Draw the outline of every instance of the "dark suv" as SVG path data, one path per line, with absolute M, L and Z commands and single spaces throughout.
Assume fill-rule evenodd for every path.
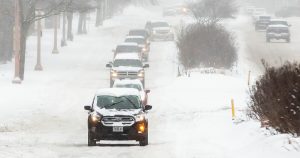
M 144 146 L 148 145 L 148 120 L 146 116 L 148 110 L 152 109 L 152 106 L 149 105 L 143 106 L 140 100 L 139 92 L 135 89 L 127 88 L 112 88 L 106 89 L 99 90 L 96 94 L 94 98 L 91 106 L 85 106 L 84 109 L 89 111 L 88 118 L 88 146 L 95 146 L 97 141 L 104 140 L 134 140 L 139 141 L 140 146 Z

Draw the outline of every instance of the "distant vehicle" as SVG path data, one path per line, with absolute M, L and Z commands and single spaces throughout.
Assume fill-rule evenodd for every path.
M 300 7 L 296 6 L 291 6 L 287 7 L 284 7 L 279 10 L 276 12 L 275 11 L 275 16 L 280 17 L 300 17 Z
M 140 80 L 135 79 L 133 80 L 125 79 L 123 80 L 116 80 L 114 83 L 113 87 L 116 88 L 133 88 L 138 90 L 140 94 L 142 103 L 144 104 L 142 105 L 147 105 L 148 103 L 148 93 L 150 93 L 150 90 L 145 90 L 143 85 Z
M 152 109 L 152 106 L 148 105 L 142 106 L 140 99 L 139 93 L 136 89 L 128 88 L 111 88 L 109 89 L 102 89 L 97 92 L 93 100 L 92 104 L 84 107 L 84 109 L 88 111 L 88 146 L 95 146 L 97 141 L 106 140 L 134 140 L 139 141 L 139 146 L 144 146 L 148 145 L 148 126 L 147 111 Z
M 149 30 L 143 29 L 133 29 L 129 31 L 128 36 L 143 36 L 147 41 L 147 43 L 150 43 L 150 35 L 148 31 Z
M 146 24 L 145 28 L 149 31 L 151 36 L 151 40 L 155 40 L 157 39 L 162 40 L 166 40 L 173 41 L 174 39 L 174 35 L 173 31 L 171 27 L 168 22 L 162 21 L 148 21 Z
M 285 20 L 279 19 L 271 19 L 269 23 L 269 25 L 283 25 L 291 27 L 290 26 L 292 25 L 288 24 L 289 23 Z
M 114 58 L 117 54 L 122 53 L 138 53 L 140 58 L 142 58 L 142 53 L 141 55 L 142 50 L 141 49 L 138 45 L 139 44 L 132 42 L 130 43 L 126 42 L 128 43 L 124 43 L 117 45 L 116 49 L 111 50 L 114 52 Z
M 146 39 L 142 36 L 128 36 L 126 37 L 124 42 L 127 43 L 137 43 L 140 48 L 142 51 L 142 58 L 146 61 L 148 61 L 149 54 L 150 48 L 150 43 L 148 43 Z
M 112 87 L 114 83 L 115 80 L 120 79 L 139 79 L 145 87 L 145 71 L 144 69 L 149 67 L 149 64 L 143 64 L 138 54 L 130 53 L 122 53 L 116 55 L 113 62 L 106 64 L 106 67 L 111 69 L 110 74 L 110 87 Z
M 263 8 L 255 8 L 255 9 L 252 14 L 253 23 L 255 24 L 256 22 L 259 18 L 259 16 L 264 15 L 266 15 L 266 10 Z
M 163 9 L 163 16 L 173 16 L 182 15 L 186 15 L 190 13 L 190 12 L 189 8 L 185 5 L 178 5 L 174 6 L 166 8 Z
M 258 30 L 266 30 L 268 25 L 269 25 L 270 19 L 271 21 L 271 16 L 266 15 L 262 15 L 258 17 L 258 19 L 255 24 L 255 28 L 256 32 Z
M 279 40 L 282 39 L 286 40 L 287 43 L 291 42 L 290 41 L 290 31 L 288 26 L 284 25 L 269 25 L 266 32 L 266 41 L 269 42 L 273 39 Z

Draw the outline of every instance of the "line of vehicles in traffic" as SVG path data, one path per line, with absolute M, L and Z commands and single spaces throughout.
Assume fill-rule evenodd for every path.
M 286 21 L 287 20 L 274 18 L 272 16 L 267 14 L 266 10 L 264 8 L 260 8 L 250 7 L 246 9 L 246 12 L 247 14 L 252 16 L 253 23 L 256 31 L 265 31 L 266 33 L 266 42 L 271 42 L 271 40 L 285 40 L 288 44 L 291 40 L 291 36 L 290 29 L 291 25 Z
M 147 112 L 152 109 L 152 105 L 148 105 L 148 95 L 151 91 L 145 88 L 145 80 L 146 68 L 150 68 L 148 63 L 149 57 L 151 41 L 158 40 L 163 40 L 165 41 L 174 40 L 174 34 L 169 24 L 164 21 L 148 21 L 143 29 L 134 29 L 130 30 L 125 38 L 124 42 L 118 45 L 113 50 L 113 60 L 105 66 L 109 68 L 110 84 L 109 88 L 98 90 L 93 99 L 92 104 L 84 107 L 84 109 L 88 111 L 88 146 L 95 146 L 97 141 L 104 140 L 133 140 L 138 141 L 140 146 L 144 146 L 148 145 L 148 123 Z

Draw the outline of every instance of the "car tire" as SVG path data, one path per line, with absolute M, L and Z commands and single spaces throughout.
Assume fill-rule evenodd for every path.
M 142 82 L 142 83 L 145 88 L 145 77 Z
M 148 144 L 148 130 L 145 134 L 145 136 L 146 137 L 142 138 L 143 139 L 139 141 L 139 145 L 142 146 L 147 146 Z
M 93 139 L 92 136 L 91 132 L 89 130 L 88 132 L 88 146 L 96 146 L 96 140 Z

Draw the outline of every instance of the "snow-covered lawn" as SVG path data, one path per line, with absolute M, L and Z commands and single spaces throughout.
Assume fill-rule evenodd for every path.
M 270 135 L 268 131 L 261 129 L 258 122 L 247 119 L 246 115 L 248 90 L 247 79 L 242 71 L 234 75 L 210 74 L 192 73 L 190 77 L 177 77 L 176 46 L 171 42 L 152 42 L 149 62 L 150 68 L 146 72 L 146 86 L 152 91 L 149 95 L 149 102 L 154 108 L 149 114 L 150 127 L 149 140 L 150 145 L 145 147 L 139 147 L 136 142 L 101 142 L 101 145 L 94 147 L 87 147 L 87 128 L 86 122 L 87 114 L 82 107 L 90 103 L 94 93 L 100 88 L 107 88 L 109 84 L 109 71 L 105 69 L 105 64 L 112 59 L 112 50 L 117 44 L 122 42 L 127 32 L 131 28 L 143 27 L 147 19 L 160 18 L 159 8 L 155 8 L 156 13 L 142 8 L 131 7 L 126 9 L 125 13 L 105 22 L 103 27 L 93 28 L 93 19 L 89 25 L 89 34 L 85 36 L 76 36 L 75 41 L 64 48 L 60 48 L 60 55 L 51 55 L 52 30 L 46 30 L 43 37 L 42 60 L 44 71 L 40 72 L 33 71 L 35 63 L 35 36 L 30 37 L 28 47 L 26 77 L 25 81 L 20 85 L 11 84 L 13 64 L 0 65 L 0 157 L 23 157 L 27 158 L 38 157 L 73 157 L 117 157 L 126 158 L 137 157 L 142 158 L 155 157 L 174 158 L 178 157 L 193 158 L 228 158 L 236 157 L 251 158 L 255 157 L 264 158 L 268 157 L 277 158 L 287 157 L 292 158 L 300 156 L 299 139 L 294 139 L 287 135 Z M 235 121 L 231 119 L 231 98 L 235 101 L 237 117 Z

